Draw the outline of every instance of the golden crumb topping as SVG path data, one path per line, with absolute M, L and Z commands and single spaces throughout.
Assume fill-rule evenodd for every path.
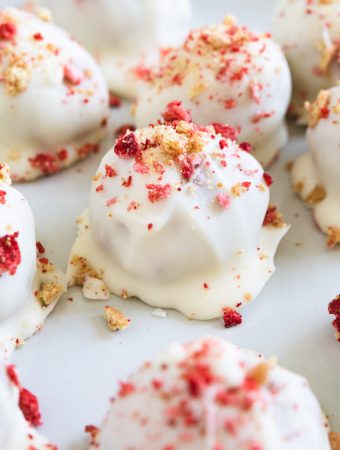
M 327 118 L 329 114 L 330 92 L 326 90 L 321 90 L 316 99 L 314 103 L 306 102 L 305 107 L 308 114 L 308 126 L 311 128 L 315 128 L 318 124 L 321 119 Z
M 128 327 L 130 323 L 130 319 L 129 319 L 119 310 L 110 306 L 105 306 L 104 311 L 105 309 L 105 315 L 109 328 L 113 331 L 124 330 Z

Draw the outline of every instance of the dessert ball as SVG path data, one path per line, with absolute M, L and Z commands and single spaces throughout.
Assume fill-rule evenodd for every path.
M 302 124 L 306 124 L 306 116 L 304 106 L 305 101 L 313 101 L 321 89 L 326 89 L 335 85 L 340 77 L 340 66 L 338 57 L 340 37 L 340 3 L 336 0 L 281 0 L 274 17 L 273 30 L 274 39 L 281 44 L 286 55 L 291 70 L 293 81 L 293 97 L 290 109 L 290 115 L 294 117 Z
M 4 450 L 58 450 L 35 432 L 33 426 L 38 425 L 40 419 L 40 415 L 37 406 L 38 406 L 36 398 L 28 391 L 21 387 L 13 366 L 6 365 L 3 363 L 0 364 L 0 448 Z
M 93 439 L 91 449 L 102 450 L 145 450 L 171 449 L 176 450 L 230 449 L 237 450 L 255 449 L 268 450 L 330 450 L 327 422 L 314 395 L 305 379 L 276 365 L 273 360 L 269 360 L 251 351 L 241 349 L 227 342 L 210 337 L 188 344 L 174 344 L 150 362 L 146 362 L 138 371 L 122 382 L 101 428 L 92 432 Z
M 313 104 L 307 103 L 308 122 L 307 139 L 309 152 L 296 159 L 292 171 L 292 179 L 295 191 L 301 196 L 305 203 L 313 209 L 313 214 L 317 225 L 328 237 L 328 247 L 333 247 L 340 242 L 340 161 L 339 144 L 340 122 L 340 87 L 334 87 L 329 90 L 321 91 Z
M 128 97 L 133 97 L 135 93 L 135 71 L 142 73 L 147 65 L 156 61 L 159 57 L 159 48 L 177 45 L 187 32 L 191 11 L 190 0 L 164 0 L 160 1 L 140 0 L 87 0 L 83 1 L 75 0 L 39 0 L 40 4 L 50 9 L 56 22 L 67 30 L 97 58 L 111 90 Z
M 9 353 L 16 346 L 22 344 L 25 339 L 29 337 L 40 328 L 47 315 L 51 312 L 60 296 L 66 289 L 64 275 L 58 270 L 42 255 L 37 258 L 35 231 L 35 224 L 31 209 L 25 199 L 18 191 L 11 187 L 8 169 L 5 165 L 0 165 L 0 353 Z
M 228 123 L 239 131 L 241 141 L 246 141 L 252 144 L 255 156 L 263 166 L 268 166 L 277 154 L 278 150 L 286 144 L 288 135 L 284 119 L 291 95 L 291 81 L 288 65 L 280 48 L 271 38 L 269 34 L 258 34 L 236 24 L 233 18 L 228 17 L 220 24 L 192 31 L 181 46 L 164 53 L 160 62 L 150 70 L 141 74 L 141 80 L 138 85 L 136 107 L 136 122 L 139 127 L 152 123 L 158 118 L 168 102 L 175 100 L 181 101 L 185 107 L 192 111 L 193 120 L 199 124 L 207 125 L 215 122 Z
M 84 284 L 87 276 L 102 279 L 112 293 L 124 296 L 136 296 L 152 306 L 174 308 L 191 318 L 206 319 L 222 316 L 224 308 L 235 308 L 245 304 L 258 294 L 274 270 L 273 259 L 277 246 L 289 227 L 281 221 L 266 221 L 271 179 L 249 152 L 249 144 L 238 145 L 235 139 L 235 130 L 222 124 L 200 127 L 179 118 L 189 120 L 188 113 L 177 104 L 170 104 L 165 115 L 172 122 L 128 132 L 119 138 L 103 159 L 93 180 L 88 209 L 79 220 L 79 235 L 71 252 L 68 273 L 69 284 Z
M 91 56 L 62 30 L 28 13 L 12 8 L 7 8 L 0 11 L 0 161 L 10 164 L 12 176 L 14 181 L 31 180 L 43 175 L 52 174 L 82 158 L 96 150 L 105 130 L 106 117 L 108 113 L 108 90 L 104 79 L 96 63 Z

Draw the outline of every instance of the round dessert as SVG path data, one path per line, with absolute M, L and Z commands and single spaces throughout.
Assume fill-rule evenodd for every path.
M 313 208 L 313 212 L 316 223 L 321 230 L 328 235 L 328 247 L 333 247 L 340 242 L 340 164 L 339 143 L 340 121 L 340 87 L 334 87 L 329 90 L 321 91 L 313 104 L 307 103 L 308 121 L 307 140 L 310 152 L 299 157 L 294 163 L 292 171 L 292 178 L 294 189 L 302 198 L 307 205 Z
M 273 38 L 282 45 L 292 72 L 293 84 L 293 97 L 289 113 L 304 125 L 307 121 L 304 106 L 305 101 L 312 101 L 321 89 L 326 89 L 335 85 L 340 78 L 340 66 L 338 57 L 340 37 L 340 3 L 336 0 L 281 0 L 274 17 L 273 30 Z
M 38 0 L 40 4 L 50 9 L 56 22 L 67 30 L 97 58 L 111 90 L 119 94 L 132 98 L 135 94 L 135 72 L 144 72 L 146 66 L 158 60 L 159 56 L 159 48 L 177 45 L 187 32 L 191 11 L 190 0 L 164 0 L 160 1 L 140 0 L 87 0 L 83 1 L 75 0 Z
M 2 363 L 0 365 L 0 448 L 4 450 L 58 450 L 54 446 L 50 444 L 34 430 L 33 426 L 38 425 L 40 421 L 40 414 L 37 408 L 38 404 L 36 398 L 28 391 L 20 386 L 16 373 L 13 366 L 7 366 Z
M 286 144 L 288 136 L 284 119 L 291 95 L 291 81 L 288 65 L 280 48 L 271 38 L 269 34 L 256 34 L 244 27 L 238 26 L 233 18 L 227 17 L 223 23 L 191 31 L 182 46 L 164 53 L 159 64 L 141 75 L 137 90 L 136 113 L 137 126 L 141 127 L 155 122 L 167 103 L 176 100 L 182 101 L 184 107 L 191 110 L 194 121 L 199 124 L 208 125 L 214 122 L 228 123 L 239 131 L 241 140 L 252 143 L 254 155 L 265 168 L 273 161 L 279 149 Z
M 306 380 L 300 376 L 276 365 L 273 360 L 268 360 L 254 352 L 242 349 L 222 340 L 207 338 L 188 344 L 174 344 L 165 352 L 160 354 L 152 362 L 147 362 L 135 373 L 122 383 L 101 428 L 87 427 L 92 433 L 91 449 L 102 450 L 142 450 L 146 448 L 150 450 L 192 450 L 220 450 L 224 449 L 243 450 L 330 450 L 327 421 Z
M 0 165 L 0 352 L 9 353 L 39 329 L 47 315 L 51 312 L 60 296 L 66 289 L 65 276 L 51 264 L 46 258 L 41 255 L 37 258 L 34 219 L 30 207 L 24 198 L 18 191 L 11 187 L 8 169 L 5 165 Z M 38 247 L 42 253 L 43 249 L 40 243 Z
M 106 118 L 108 114 L 108 90 L 104 79 L 96 63 L 91 56 L 62 30 L 28 13 L 12 8 L 0 10 L 0 161 L 10 164 L 12 176 L 14 181 L 31 180 L 43 175 L 52 174 L 97 150 L 99 142 L 105 134 Z
M 89 208 L 79 220 L 79 235 L 73 247 L 69 261 L 68 278 L 70 285 L 85 283 L 87 277 L 101 279 L 112 293 L 125 297 L 135 296 L 156 307 L 175 308 L 191 318 L 206 319 L 222 316 L 225 308 L 235 308 L 246 304 L 258 294 L 274 270 L 273 259 L 277 246 L 289 227 L 271 209 L 268 215 L 270 177 L 249 153 L 249 144 L 236 144 L 235 130 L 222 124 L 200 127 L 175 117 L 190 119 L 189 113 L 176 104 L 169 104 L 165 117 L 174 121 L 161 125 L 152 126 L 122 135 L 103 159 L 93 180 Z

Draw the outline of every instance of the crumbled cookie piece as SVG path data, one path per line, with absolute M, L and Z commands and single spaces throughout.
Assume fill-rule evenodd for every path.
M 340 450 L 340 433 L 332 432 L 329 435 L 330 439 L 331 449 L 334 450 Z
M 109 327 L 112 331 L 123 330 L 124 330 L 129 326 L 131 321 L 120 311 L 110 306 L 105 306 L 105 314 L 107 322 Z
M 37 298 L 42 302 L 44 306 L 48 306 L 49 305 L 60 296 L 64 289 L 60 284 L 52 282 L 48 283 L 42 283 L 39 290 L 37 294 Z
M 330 93 L 326 90 L 321 90 L 316 99 L 314 103 L 306 102 L 305 107 L 308 114 L 308 127 L 312 128 L 316 127 L 320 120 L 328 117 L 329 113 Z
M 327 244 L 329 248 L 333 248 L 338 244 L 340 243 L 340 228 L 336 227 L 329 227 L 328 230 L 328 239 Z
M 102 272 L 98 272 L 91 267 L 86 258 L 79 256 L 75 255 L 70 262 L 70 265 L 75 267 L 75 272 L 73 276 L 75 284 L 78 285 L 83 286 L 85 281 L 86 277 L 87 276 L 101 280 L 103 275 Z

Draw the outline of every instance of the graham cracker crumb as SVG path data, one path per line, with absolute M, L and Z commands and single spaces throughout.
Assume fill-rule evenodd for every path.
M 55 299 L 59 297 L 63 290 L 63 287 L 56 283 L 52 282 L 50 283 L 42 283 L 39 290 L 37 294 L 38 299 L 42 301 L 45 307 L 51 304 Z
M 86 277 L 87 276 L 101 280 L 103 276 L 102 271 L 98 272 L 90 266 L 86 258 L 76 255 L 72 257 L 70 264 L 74 266 L 75 270 L 73 277 L 76 284 L 82 286 L 84 285 Z
M 340 450 L 340 433 L 332 432 L 328 434 L 330 435 L 329 436 L 331 448 L 333 450 Z
M 105 306 L 105 314 L 106 318 L 109 328 L 113 331 L 124 330 L 128 327 L 130 323 L 130 319 L 129 319 L 120 311 L 110 306 Z
M 340 243 L 340 228 L 334 227 L 329 227 L 328 230 L 328 239 L 327 244 L 329 248 L 333 248 L 338 244 Z
M 267 383 L 268 379 L 269 373 L 272 367 L 272 363 L 269 361 L 264 362 L 260 363 L 256 366 L 248 373 L 248 377 L 252 379 L 257 382 L 258 385 L 263 385 Z
M 326 90 L 321 90 L 316 99 L 314 103 L 306 102 L 305 106 L 308 116 L 308 127 L 312 128 L 316 127 L 319 122 L 321 118 L 325 117 L 327 114 L 327 110 L 329 113 L 328 107 L 330 100 L 330 93 Z
M 317 203 L 321 202 L 326 196 L 326 192 L 322 186 L 318 185 L 313 189 L 313 190 L 307 197 L 305 200 L 306 203 L 310 205 L 314 205 Z

